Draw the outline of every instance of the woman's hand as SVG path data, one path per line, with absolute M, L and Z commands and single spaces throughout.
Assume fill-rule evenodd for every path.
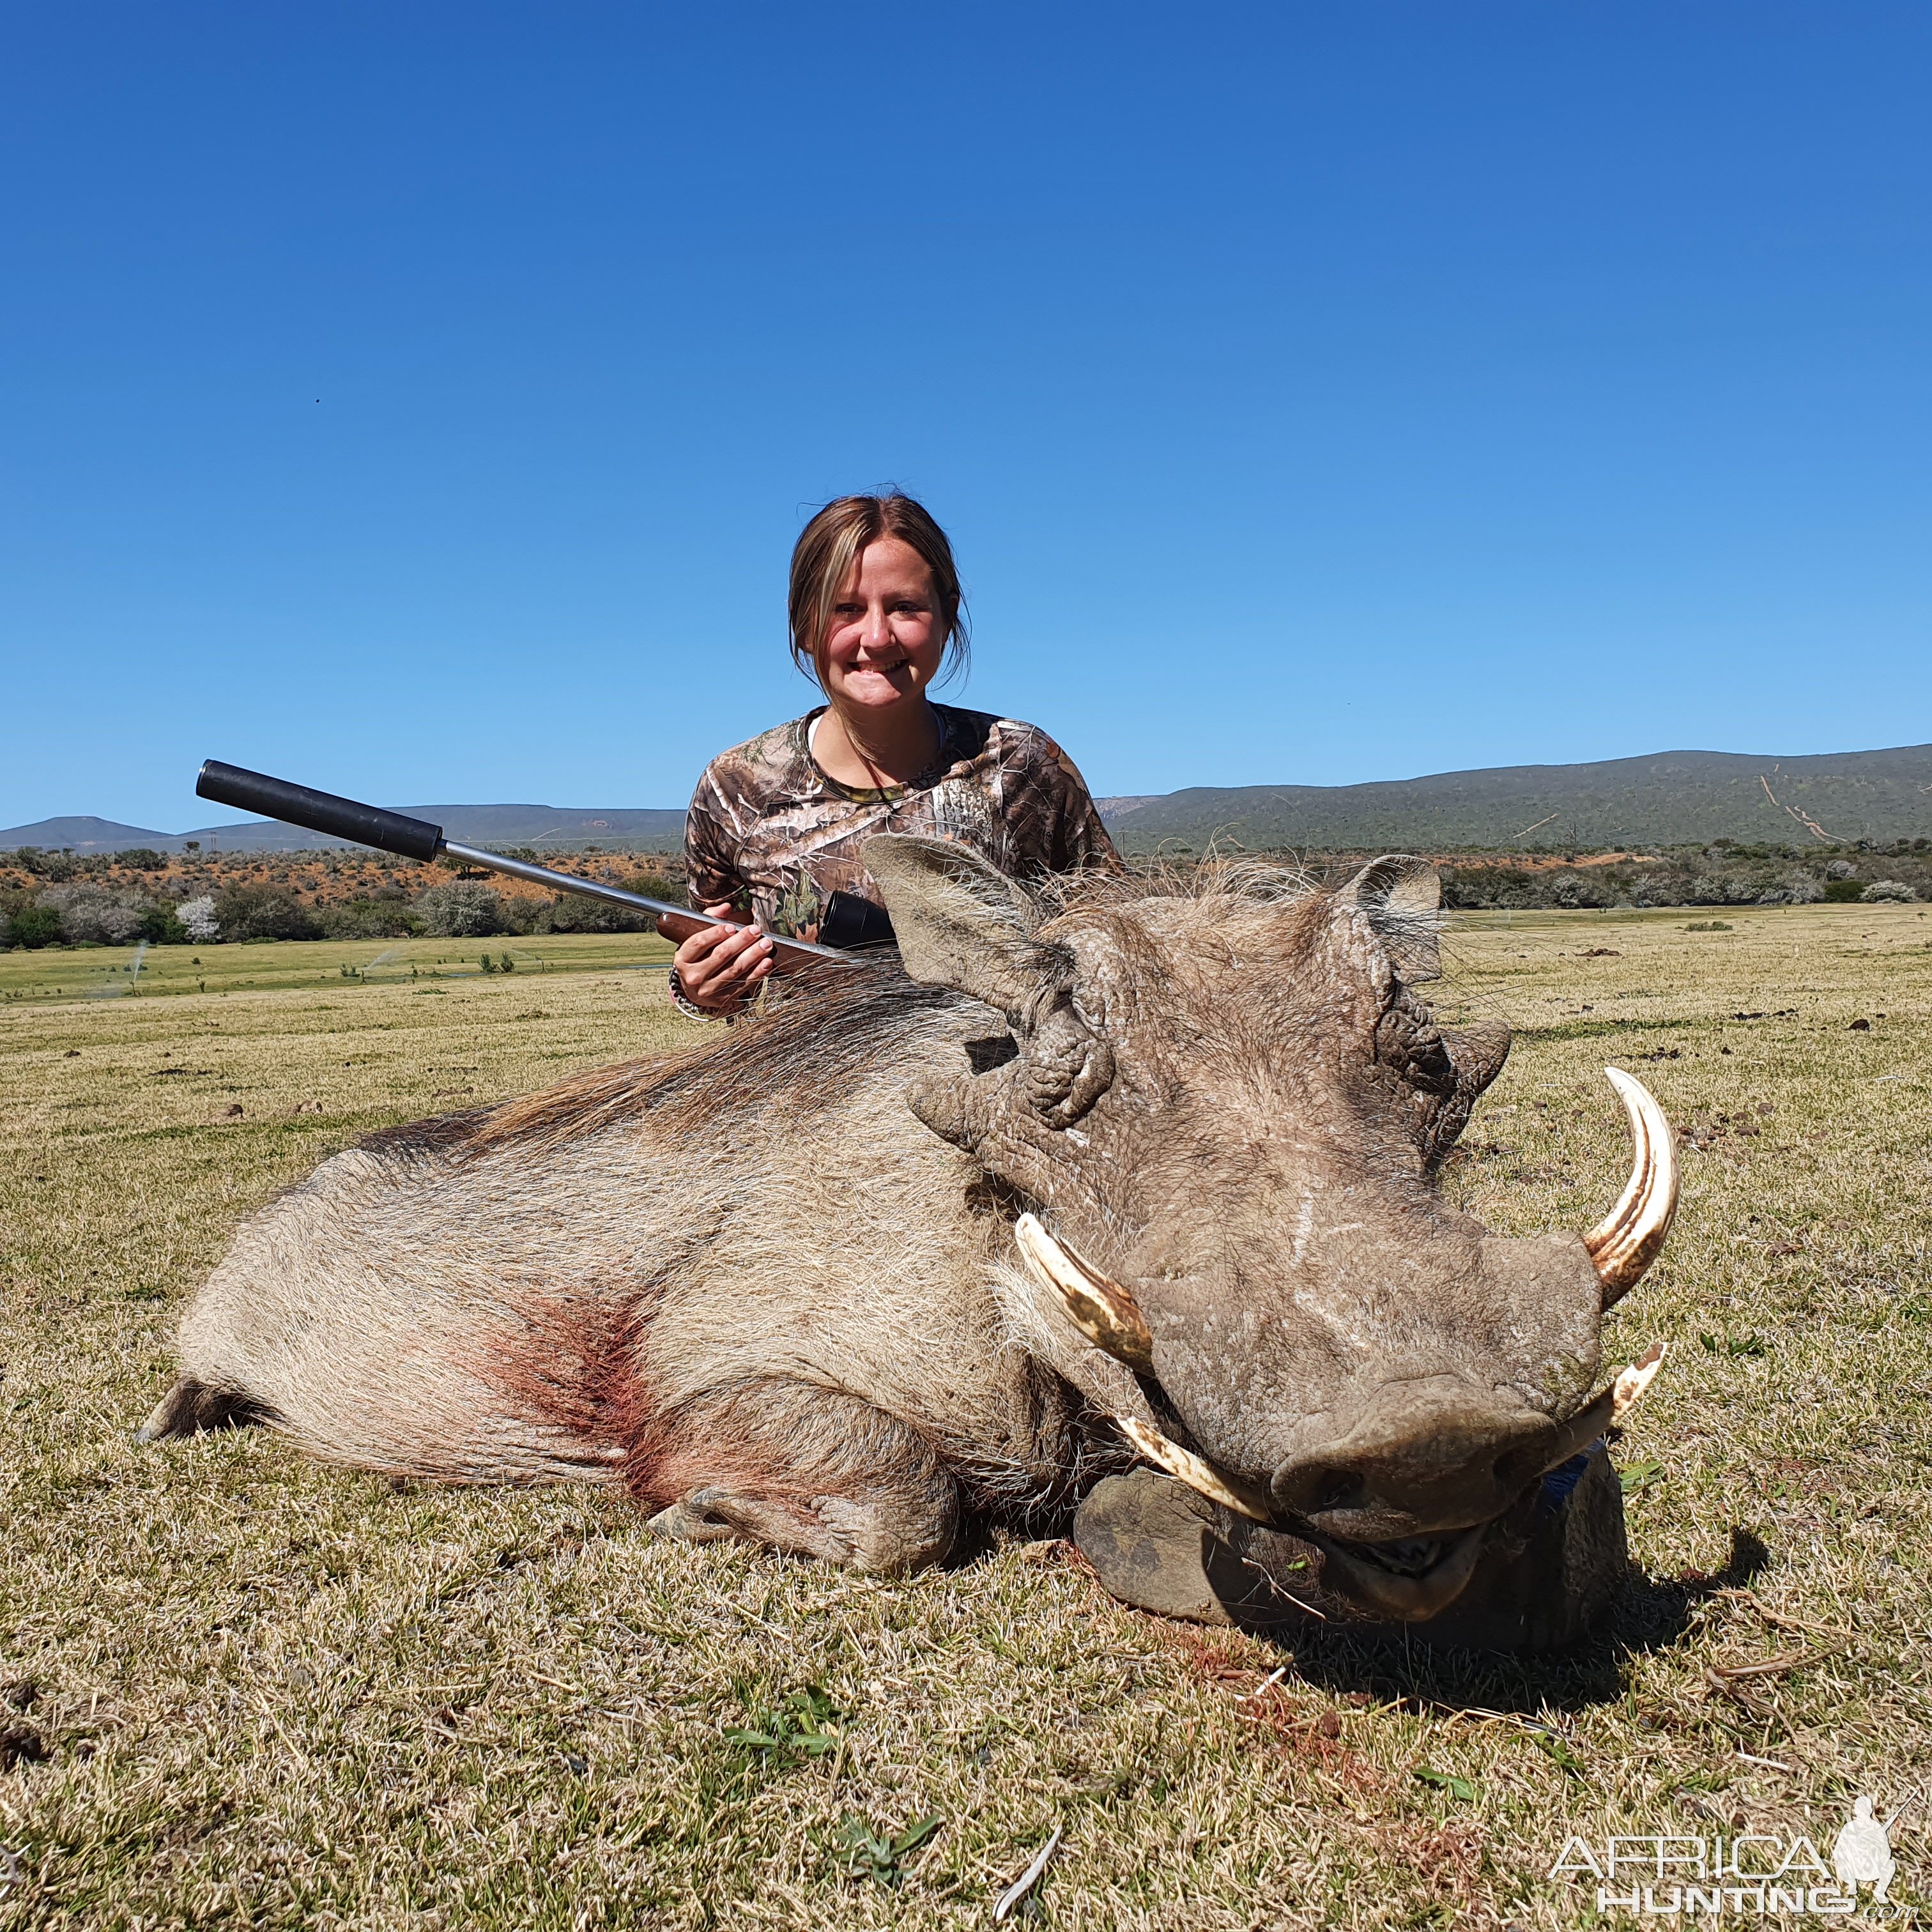
M 721 1015 L 736 1012 L 772 968 L 772 946 L 769 937 L 752 926 L 735 930 L 724 927 L 707 927 L 682 942 L 676 951 L 674 964 L 679 983 L 687 1000 L 709 1012 Z M 734 904 L 728 902 L 706 906 L 703 910 L 712 917 L 735 917 Z

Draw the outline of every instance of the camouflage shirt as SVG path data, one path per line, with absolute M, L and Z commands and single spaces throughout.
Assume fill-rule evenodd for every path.
M 881 902 L 859 854 L 866 838 L 885 831 L 948 839 L 970 847 L 1012 878 L 1096 866 L 1115 870 L 1120 862 L 1079 772 L 1053 740 L 1031 724 L 934 704 L 942 743 L 936 764 L 912 785 L 855 790 L 826 776 L 811 755 L 808 732 L 824 706 L 717 756 L 704 771 L 688 809 L 686 846 L 691 900 L 694 905 L 730 901 L 770 930 L 796 935 L 818 923 L 824 902 L 836 890 Z

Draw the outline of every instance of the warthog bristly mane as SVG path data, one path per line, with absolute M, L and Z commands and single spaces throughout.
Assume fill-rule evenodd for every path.
M 658 1056 L 590 1070 L 534 1094 L 380 1130 L 360 1143 L 377 1157 L 462 1159 L 507 1148 L 547 1150 L 649 1114 L 663 1132 L 707 1133 L 721 1116 L 743 1107 L 776 1107 L 803 1120 L 822 1112 L 857 1079 L 902 1046 L 908 1031 L 958 1011 L 968 1001 L 957 992 L 911 980 L 896 951 L 882 949 L 855 967 L 814 967 L 776 984 L 768 1001 L 694 1054 Z M 1316 882 L 1300 871 L 1253 860 L 1212 859 L 1188 870 L 1162 862 L 1131 874 L 1066 874 L 1034 882 L 1016 894 L 1030 925 L 1103 914 L 1152 898 L 1287 907 L 1313 890 Z M 1440 920 L 1426 914 L 1410 921 L 1418 938 L 1433 936 Z

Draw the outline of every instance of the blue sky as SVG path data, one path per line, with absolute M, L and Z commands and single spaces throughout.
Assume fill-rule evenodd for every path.
M 0 825 L 82 811 L 170 830 L 217 817 L 190 796 L 205 755 L 384 800 L 679 804 L 709 754 L 807 704 L 782 634 L 786 560 L 802 517 L 832 494 L 895 482 L 922 496 L 952 533 L 973 603 L 976 658 L 965 701 L 1044 724 L 1106 794 L 1269 781 L 1325 783 L 1688 746 L 1796 754 L 1930 739 L 1932 170 L 1924 126 L 1932 16 L 1922 4 L 950 6 L 842 11 L 777 6 L 82 4 L 10 9 L 0 32 Z

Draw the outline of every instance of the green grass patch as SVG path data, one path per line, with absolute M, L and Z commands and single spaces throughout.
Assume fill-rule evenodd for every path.
M 329 992 L 496 977 L 520 986 L 559 974 L 668 968 L 674 948 L 653 934 L 546 934 L 526 938 L 266 941 L 213 944 L 56 948 L 0 952 L 0 1010 L 8 1004 L 267 991 Z

